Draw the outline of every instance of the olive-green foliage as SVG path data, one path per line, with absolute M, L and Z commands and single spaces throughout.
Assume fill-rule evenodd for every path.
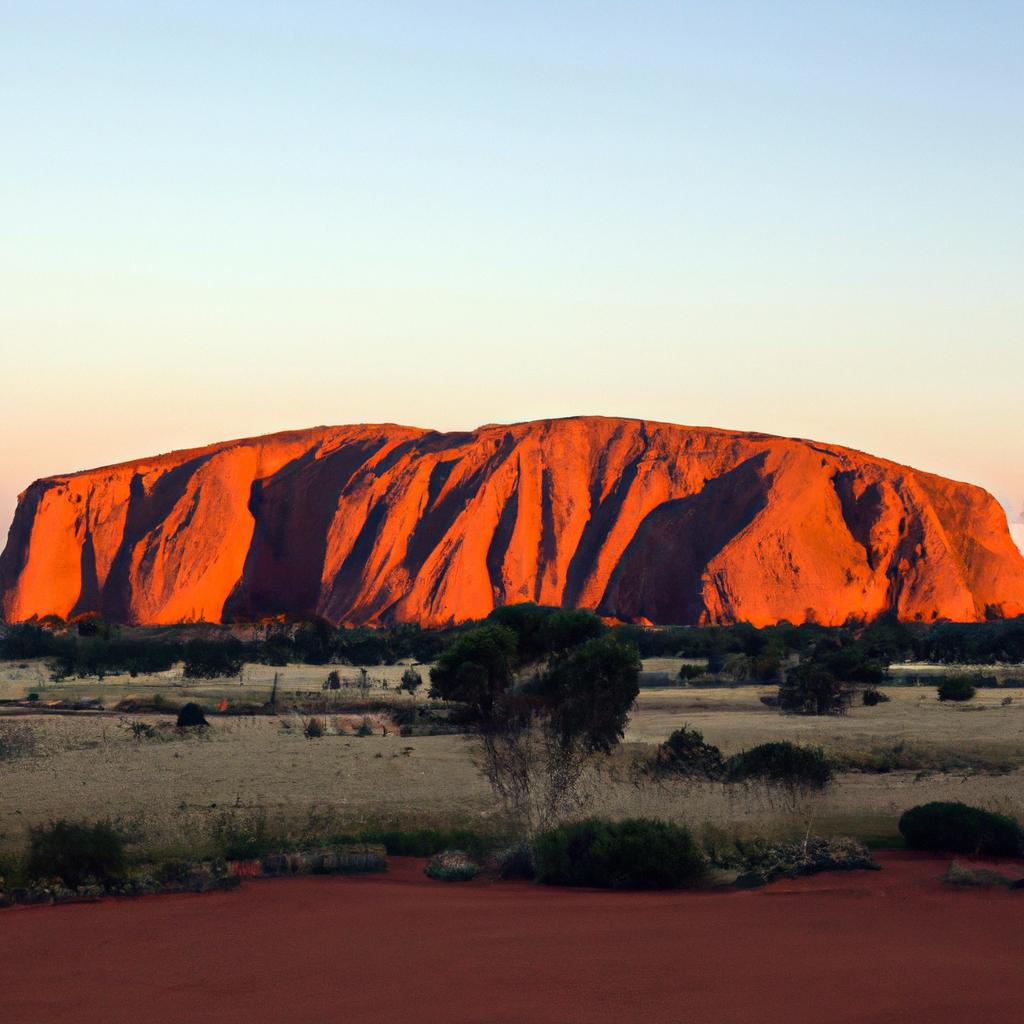
M 991 856 L 1017 856 L 1024 852 L 1024 831 L 1013 818 L 957 802 L 933 802 L 912 807 L 901 816 L 898 826 L 907 846 L 912 849 L 942 851 Z
M 176 724 L 178 728 L 207 727 L 208 723 L 202 708 L 198 703 L 192 702 L 188 702 L 181 707 L 178 713 Z
M 969 678 L 959 674 L 946 676 L 937 687 L 938 699 L 944 701 L 964 702 L 973 699 L 977 691 Z
M 440 657 L 431 671 L 431 696 L 468 705 L 484 718 L 489 717 L 496 702 L 512 684 L 517 654 L 516 634 L 506 626 L 486 625 L 465 634 L 455 641 Z
M 762 744 L 733 755 L 726 763 L 726 779 L 731 782 L 755 781 L 792 789 L 823 790 L 829 785 L 833 777 L 833 766 L 820 748 L 800 746 L 787 741 Z
M 532 845 L 536 880 L 546 884 L 624 889 L 668 889 L 692 885 L 700 881 L 705 871 L 705 862 L 699 848 L 687 830 L 671 823 L 643 818 L 618 821 L 592 819 L 563 825 L 539 834 Z
M 530 692 L 536 695 L 552 732 L 564 745 L 579 739 L 588 751 L 608 753 L 623 736 L 629 713 L 637 696 L 641 664 L 635 648 L 610 636 L 600 636 L 586 641 L 553 660 L 547 672 L 540 675 Z
M 666 741 L 659 746 L 656 755 L 656 764 L 660 770 L 698 778 L 716 779 L 721 777 L 725 767 L 723 757 L 718 747 L 705 742 L 701 731 L 684 726 L 670 734 Z
M 90 877 L 102 883 L 123 874 L 125 863 L 124 843 L 120 834 L 108 823 L 85 824 L 61 820 L 48 826 L 31 829 L 27 862 L 27 874 L 33 878 L 60 878 L 70 887 L 77 887 Z
M 212 678 L 237 676 L 243 665 L 245 651 L 240 641 L 233 637 L 227 637 L 219 640 L 213 640 L 198 638 L 188 641 L 184 648 L 184 675 L 189 678 Z
M 780 685 L 778 692 L 779 707 L 784 713 L 817 715 L 844 715 L 849 707 L 852 696 L 850 689 L 830 670 L 817 662 L 809 661 L 797 665 L 788 672 L 784 683 Z
M 404 670 L 401 678 L 400 689 L 410 694 L 414 694 L 423 682 L 421 674 L 413 668 L 410 667 Z

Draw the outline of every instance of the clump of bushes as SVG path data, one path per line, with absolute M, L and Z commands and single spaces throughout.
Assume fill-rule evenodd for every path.
M 359 838 L 364 842 L 381 844 L 389 855 L 400 856 L 429 857 L 446 850 L 458 849 L 467 851 L 474 856 L 482 856 L 494 846 L 494 839 L 467 829 L 448 829 L 424 828 L 406 831 L 398 830 L 370 830 L 363 832 Z
M 868 688 L 863 691 L 863 704 L 866 706 L 875 706 L 881 703 L 889 702 L 891 699 L 887 694 L 875 688 Z
M 410 667 L 403 671 L 401 679 L 400 689 L 412 695 L 413 695 L 422 684 L 423 680 L 419 672 Z
M 303 735 L 308 739 L 321 738 L 325 733 L 325 726 L 323 720 L 319 718 L 313 717 L 306 721 L 303 728 Z
M 207 727 L 208 723 L 202 708 L 197 702 L 188 702 L 181 707 L 178 713 L 176 722 L 177 728 L 184 728 Z
M 339 673 L 335 670 L 330 670 L 323 685 L 323 690 L 328 690 L 335 691 L 340 689 L 341 685 Z
M 102 883 L 123 875 L 125 865 L 124 843 L 121 835 L 108 823 L 84 824 L 61 820 L 49 825 L 31 829 L 26 874 L 35 879 L 59 878 L 72 889 L 81 885 L 90 878 Z
M 364 717 L 362 721 L 356 730 L 354 735 L 358 737 L 367 737 L 373 735 L 373 729 L 368 718 Z
M 433 856 L 426 865 L 425 872 L 428 877 L 438 880 L 451 882 L 458 881 L 468 881 L 476 877 L 481 868 L 464 851 L 444 851 Z
M 718 747 L 705 742 L 701 731 L 684 726 L 670 734 L 666 741 L 657 748 L 656 763 L 659 769 L 685 775 L 713 779 L 720 778 L 724 770 L 724 760 Z
M 944 851 L 974 855 L 1003 856 L 1018 856 L 1024 849 L 1024 831 L 1013 818 L 957 802 L 930 802 L 910 809 L 901 816 L 898 827 L 908 848 L 917 850 Z
M 734 755 L 726 762 L 726 780 L 732 782 L 748 782 L 755 781 L 795 790 L 823 790 L 831 783 L 833 776 L 833 766 L 820 748 L 800 746 L 787 741 L 762 744 Z
M 962 675 L 949 675 L 938 686 L 938 700 L 943 701 L 965 702 L 973 698 L 977 691 L 969 677 Z
M 232 636 L 220 640 L 196 638 L 185 643 L 183 675 L 187 678 L 197 678 L 204 679 L 237 676 L 242 668 L 244 660 L 244 648 L 240 641 Z
M 595 818 L 563 825 L 539 834 L 532 845 L 537 881 L 547 884 L 622 889 L 672 889 L 696 884 L 705 874 L 705 862 L 700 850 L 687 830 L 671 823 L 642 818 L 613 821 Z
M 998 886 L 1010 887 L 1016 885 L 1014 880 L 998 872 L 983 868 L 977 869 L 967 868 L 958 861 L 954 860 L 942 877 L 943 884 L 957 888 L 990 888 Z

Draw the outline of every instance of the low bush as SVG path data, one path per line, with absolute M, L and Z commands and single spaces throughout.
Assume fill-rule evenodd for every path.
M 912 807 L 901 816 L 898 827 L 909 849 L 940 851 L 977 855 L 1000 856 L 1016 856 L 1024 852 L 1024 831 L 1013 818 L 957 802 L 933 802 Z
M 547 884 L 622 889 L 662 889 L 677 888 L 695 884 L 705 874 L 705 861 L 688 830 L 667 822 L 639 818 L 620 821 L 593 819 L 566 824 L 539 834 L 532 844 L 537 881 Z
M 389 855 L 402 856 L 429 857 L 446 850 L 456 849 L 465 850 L 475 856 L 481 856 L 495 845 L 493 839 L 466 829 L 445 829 L 426 828 L 406 831 L 396 830 L 368 830 L 359 837 L 362 842 L 382 844 Z
M 535 879 L 535 870 L 532 851 L 528 843 L 520 843 L 501 851 L 497 855 L 497 871 L 500 878 L 504 880 L 520 879 L 531 880 Z
M 124 842 L 120 834 L 108 823 L 84 824 L 62 820 L 47 826 L 31 829 L 26 871 L 30 877 L 38 879 L 61 878 L 68 887 L 75 888 L 91 877 L 101 884 L 123 875 L 125 864 Z
M 425 872 L 428 877 L 438 880 L 450 882 L 471 880 L 479 874 L 480 868 L 467 854 L 461 851 L 445 851 L 432 856 L 425 868 Z
M 364 717 L 363 721 L 359 725 L 355 732 L 355 736 L 360 737 L 367 737 L 373 735 L 373 729 L 368 719 Z
M 947 701 L 962 702 L 970 700 L 975 696 L 977 691 L 969 677 L 961 675 L 950 675 L 941 681 L 937 689 L 939 701 Z
M 178 713 L 176 722 L 177 728 L 187 728 L 204 727 L 209 726 L 202 708 L 198 703 L 192 702 L 188 702 L 181 707 Z
M 875 706 L 881 703 L 889 702 L 891 698 L 884 692 L 874 688 L 868 688 L 863 691 L 862 699 L 865 706 Z
M 404 670 L 401 679 L 400 689 L 410 694 L 414 694 L 423 682 L 421 674 L 411 667 Z
M 780 741 L 759 745 L 732 756 L 726 763 L 726 779 L 731 782 L 743 782 L 756 781 L 786 788 L 804 790 L 824 790 L 833 779 L 833 766 L 820 748 L 799 746 L 788 741 Z
M 980 888 L 1009 887 L 1014 884 L 1014 880 L 998 872 L 982 868 L 975 869 L 966 867 L 958 861 L 954 860 L 942 877 L 943 884 L 957 888 Z
M 323 720 L 319 718 L 314 717 L 307 720 L 304 725 L 303 732 L 304 736 L 309 739 L 319 738 L 325 735 L 325 728 Z
M 339 673 L 335 670 L 329 672 L 323 685 L 323 689 L 328 690 L 335 691 L 340 689 L 341 685 Z
M 656 755 L 656 763 L 660 770 L 670 771 L 685 775 L 714 779 L 719 778 L 724 770 L 724 760 L 718 747 L 706 743 L 701 732 L 685 726 L 674 731 L 658 749 Z

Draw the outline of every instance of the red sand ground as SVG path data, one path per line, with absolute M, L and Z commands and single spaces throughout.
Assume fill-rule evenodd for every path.
M 1004 891 L 949 891 L 937 881 L 949 860 L 882 853 L 883 872 L 824 875 L 749 892 L 643 894 L 556 890 L 520 883 L 439 884 L 423 878 L 421 861 L 395 861 L 388 877 L 316 878 L 247 883 L 235 893 L 170 896 L 0 911 L 0 1017 L 4 1024 L 162 1022 L 496 1022 L 622 1022 L 878 1024 L 984 1024 L 1024 1020 L 1024 972 L 1021 967 L 1023 894 Z

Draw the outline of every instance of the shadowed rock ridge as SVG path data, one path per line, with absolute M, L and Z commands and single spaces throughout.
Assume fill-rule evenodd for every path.
M 969 621 L 1024 613 L 1024 559 L 1011 540 L 1004 512 L 986 491 L 843 448 L 796 439 L 615 418 L 580 417 L 500 426 L 449 434 L 393 425 L 322 427 L 235 441 L 37 481 L 22 494 L 0 565 L 1 608 L 6 621 L 97 611 L 118 622 L 230 621 L 319 614 L 338 624 L 417 622 L 434 626 L 484 616 L 497 604 L 527 601 L 588 608 L 623 621 L 664 623 L 801 622 L 810 617 L 828 625 L 895 612 L 902 619 Z

